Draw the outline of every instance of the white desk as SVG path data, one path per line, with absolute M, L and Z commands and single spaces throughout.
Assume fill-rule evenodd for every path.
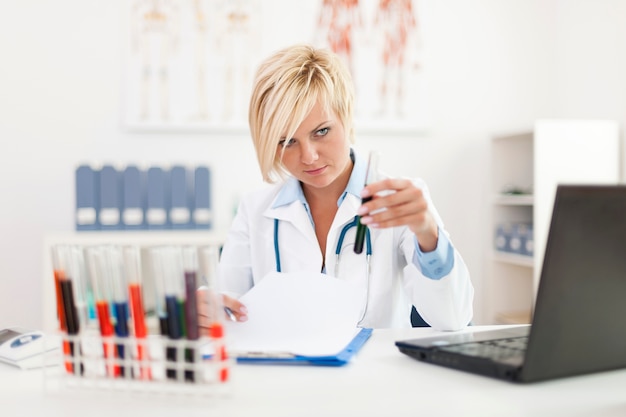
M 2 415 L 9 410 L 13 415 L 114 417 L 129 416 L 171 417 L 212 416 L 273 416 L 419 416 L 424 417 L 443 416 L 466 417 L 513 416 L 626 417 L 626 370 L 622 370 L 528 385 L 518 385 L 419 362 L 400 353 L 394 344 L 395 340 L 412 338 L 433 333 L 430 328 L 399 330 L 376 330 L 352 363 L 344 367 L 334 368 L 253 365 L 234 366 L 228 395 L 216 398 L 189 401 L 185 396 L 142 395 L 113 391 L 100 392 L 78 388 L 55 392 L 45 387 L 43 370 L 22 371 L 0 363 L 0 394 Z

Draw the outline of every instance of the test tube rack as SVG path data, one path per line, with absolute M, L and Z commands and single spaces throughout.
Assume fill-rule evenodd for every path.
M 142 340 L 133 337 L 101 336 L 97 331 L 87 331 L 79 335 L 59 334 L 55 343 L 59 343 L 61 355 L 54 356 L 56 363 L 46 366 L 47 386 L 65 389 L 82 389 L 105 390 L 122 392 L 191 395 L 207 395 L 228 392 L 231 369 L 234 362 L 230 360 L 225 346 L 220 338 L 202 337 L 197 340 L 178 339 L 174 340 L 164 336 L 150 335 Z

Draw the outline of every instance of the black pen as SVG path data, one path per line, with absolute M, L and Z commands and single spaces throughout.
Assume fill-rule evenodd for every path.
M 374 151 L 371 151 L 369 157 L 366 176 L 364 186 L 376 181 L 377 175 L 378 153 Z M 358 254 L 362 253 L 366 234 L 367 226 L 361 223 L 361 216 L 357 216 L 357 227 L 355 240 L 354 247 L 354 252 Z M 362 204 L 366 203 L 372 199 L 372 195 L 367 197 L 363 198 L 361 202 Z

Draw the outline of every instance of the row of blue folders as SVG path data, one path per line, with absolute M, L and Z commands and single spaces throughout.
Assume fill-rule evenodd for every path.
M 144 169 L 134 165 L 128 165 L 122 168 L 111 165 L 104 165 L 100 167 L 85 164 L 77 167 L 75 173 L 76 208 L 75 219 L 76 230 L 157 230 L 180 229 L 208 229 L 212 228 L 211 171 L 207 166 L 188 167 L 177 165 L 169 167 L 154 166 Z

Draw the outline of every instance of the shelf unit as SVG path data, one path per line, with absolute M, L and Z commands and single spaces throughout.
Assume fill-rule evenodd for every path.
M 556 188 L 560 183 L 613 184 L 619 182 L 620 160 L 619 123 L 607 120 L 538 120 L 531 131 L 495 136 L 491 142 L 491 177 L 490 188 L 491 196 L 489 241 L 485 312 L 487 319 L 490 323 L 527 323 L 531 321 L 551 216 Z M 517 222 L 533 224 L 533 238 L 534 254 L 530 256 L 500 252 L 495 249 L 495 231 L 498 224 Z
M 149 269 L 145 267 L 147 251 L 152 247 L 167 245 L 178 245 L 183 246 L 188 245 L 201 247 L 214 245 L 221 246 L 225 241 L 227 232 L 222 232 L 210 230 L 170 230 L 164 231 L 87 231 L 50 234 L 44 237 L 43 254 L 42 301 L 43 316 L 42 321 L 42 330 L 49 332 L 57 331 L 58 325 L 56 314 L 56 304 L 54 282 L 54 276 L 51 253 L 54 246 L 62 244 L 87 246 L 112 244 L 121 246 L 130 245 L 139 246 L 142 250 L 142 259 L 144 273 Z M 144 278 L 144 291 L 151 291 L 151 284 Z
M 488 294 L 487 298 L 489 309 L 487 313 L 490 322 L 503 323 L 529 322 L 532 303 L 532 274 L 534 263 L 533 257 L 525 255 L 497 251 L 494 243 L 496 227 L 500 224 L 518 222 L 533 223 L 533 215 L 534 197 L 532 193 L 534 144 L 532 131 L 514 134 L 493 137 L 491 145 L 491 213 L 489 257 L 490 261 L 489 280 L 487 284 Z

